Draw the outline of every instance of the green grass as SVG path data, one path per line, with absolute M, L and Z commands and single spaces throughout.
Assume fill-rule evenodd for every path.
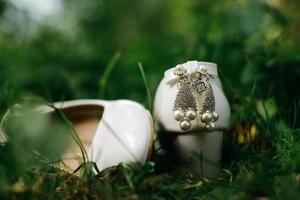
M 152 159 L 143 166 L 137 164 L 123 165 L 109 168 L 101 172 L 97 169 L 96 165 L 85 159 L 84 163 L 72 174 L 59 169 L 58 165 L 62 162 L 58 157 L 65 147 L 64 134 L 68 131 L 79 146 L 83 149 L 75 131 L 70 123 L 63 114 L 57 110 L 58 117 L 63 121 L 54 125 L 36 113 L 32 111 L 32 98 L 27 98 L 23 108 L 18 107 L 12 108 L 0 127 L 9 135 L 8 143 L 0 146 L 0 175 L 1 187 L 0 194 L 3 198 L 20 199 L 252 199 L 266 197 L 272 199 L 297 199 L 300 194 L 300 140 L 299 129 L 293 128 L 287 122 L 278 112 L 274 100 L 260 101 L 245 98 L 241 103 L 233 105 L 234 113 L 233 117 L 248 117 L 244 119 L 239 118 L 238 122 L 242 128 L 244 138 L 250 138 L 250 128 L 254 127 L 255 137 L 241 141 L 238 133 L 238 125 L 233 124 L 232 129 L 224 133 L 222 169 L 216 178 L 206 178 L 192 170 L 189 166 L 180 165 L 169 155 L 157 155 L 155 150 Z M 39 132 L 51 136 L 51 140 L 43 137 L 36 141 L 32 141 Z M 143 78 L 147 82 L 146 76 L 142 70 Z M 167 134 L 160 130 L 158 134 Z M 87 154 L 82 150 L 83 158 Z M 44 148 L 45 143 L 48 147 Z

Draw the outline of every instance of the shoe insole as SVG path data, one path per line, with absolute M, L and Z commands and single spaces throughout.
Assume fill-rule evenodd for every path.
M 77 133 L 86 152 L 88 153 L 94 137 L 102 116 L 104 108 L 99 105 L 83 105 L 81 106 L 77 106 L 66 108 L 61 110 L 68 119 L 73 125 Z M 64 162 L 65 166 L 62 167 L 69 171 L 73 171 L 78 168 L 83 161 L 81 152 L 80 148 L 72 138 L 70 138 L 70 144 L 62 158 Z

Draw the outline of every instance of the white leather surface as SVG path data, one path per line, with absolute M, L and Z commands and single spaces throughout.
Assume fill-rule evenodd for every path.
M 130 101 L 123 100 L 121 101 L 117 101 L 106 105 L 104 111 L 103 116 L 101 120 L 89 152 L 89 158 L 93 161 L 97 163 L 99 169 L 101 170 L 111 166 L 116 165 L 122 162 L 128 163 L 133 162 L 139 162 L 143 165 L 147 158 L 150 143 L 152 143 L 151 138 L 151 132 L 150 119 L 147 111 L 140 105 Z

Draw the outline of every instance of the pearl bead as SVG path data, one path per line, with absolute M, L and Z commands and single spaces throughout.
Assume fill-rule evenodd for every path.
M 175 111 L 174 112 L 174 118 L 177 122 L 178 121 L 182 120 L 185 116 L 184 112 L 181 110 L 177 110 Z
M 212 123 L 207 124 L 206 127 L 209 131 L 213 130 L 215 128 L 215 124 L 211 122 Z
M 207 72 L 207 67 L 205 66 L 200 66 L 199 71 L 201 72 L 199 73 L 206 74 L 207 74 L 208 70 Z
M 213 121 L 215 122 L 216 121 L 219 119 L 219 114 L 218 113 L 214 111 L 215 112 L 212 112 L 213 117 L 212 120 Z
M 186 117 L 191 120 L 193 120 L 197 117 L 197 113 L 193 110 L 188 110 L 186 114 Z
M 180 123 L 180 128 L 185 131 L 190 129 L 191 127 L 191 122 L 187 120 L 182 120 Z
M 175 67 L 174 74 L 180 76 L 186 73 L 187 71 L 187 69 L 180 65 L 179 65 Z
M 201 117 L 201 121 L 204 123 L 206 123 L 212 120 L 213 116 L 212 113 L 208 112 L 205 112 Z

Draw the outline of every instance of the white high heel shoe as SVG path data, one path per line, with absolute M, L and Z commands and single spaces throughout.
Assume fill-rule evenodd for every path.
M 189 162 L 194 169 L 205 176 L 210 177 L 215 176 L 219 171 L 219 163 L 221 159 L 221 155 L 223 135 L 223 130 L 229 126 L 230 112 L 230 108 L 227 100 L 223 92 L 221 83 L 218 77 L 217 69 L 217 65 L 213 63 L 192 61 L 177 66 L 166 71 L 162 80 L 157 90 L 154 103 L 154 113 L 160 127 L 171 134 L 175 135 L 173 143 L 179 159 L 184 162 Z
M 72 121 L 88 153 L 89 160 L 95 162 L 100 170 L 122 163 L 138 162 L 143 165 L 151 156 L 154 133 L 152 118 L 149 111 L 147 110 L 141 105 L 135 102 L 127 100 L 108 101 L 98 100 L 79 100 L 67 102 L 56 103 L 55 106 L 66 113 L 67 117 Z M 69 166 L 74 170 L 74 159 L 71 158 Z M 102 119 L 99 118 L 99 114 L 102 114 Z
M 139 104 L 135 102 L 127 100 L 108 101 L 100 100 L 77 100 L 55 103 L 54 106 L 64 113 L 67 118 L 73 125 L 79 137 L 88 156 L 88 160 L 96 163 L 99 170 L 100 170 L 123 163 L 127 163 L 138 162 L 143 165 L 151 156 L 154 134 L 152 118 L 149 111 Z M 77 146 L 74 141 L 70 147 L 62 157 L 64 164 L 63 168 L 69 171 L 73 171 L 78 168 L 82 161 L 82 154 L 78 144 Z M 46 106 L 40 106 L 37 111 L 45 114 L 53 116 L 54 112 L 53 108 Z M 0 130 L 0 142 L 7 142 L 7 138 Z

